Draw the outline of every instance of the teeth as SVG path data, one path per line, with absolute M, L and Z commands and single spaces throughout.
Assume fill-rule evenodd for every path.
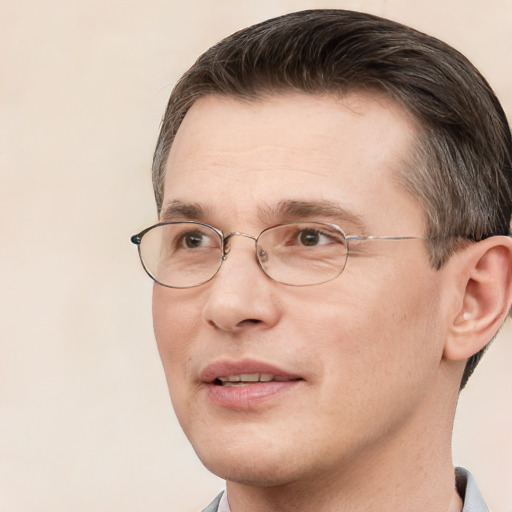
M 280 377 L 275 377 L 271 374 L 261 373 L 254 373 L 252 374 L 247 374 L 235 375 L 224 377 L 219 377 L 216 379 L 222 383 L 222 384 L 227 386 L 232 385 L 259 382 L 269 382 L 275 380 L 283 381 L 287 379 Z
M 224 383 L 225 382 L 238 382 L 241 380 L 241 376 L 239 374 L 238 376 L 220 377 L 217 379 Z
M 258 382 L 259 380 L 259 374 L 242 374 L 240 380 L 240 381 L 249 382 Z

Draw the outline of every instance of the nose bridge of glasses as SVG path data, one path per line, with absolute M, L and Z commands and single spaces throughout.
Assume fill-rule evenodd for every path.
M 256 241 L 257 239 L 258 238 L 254 236 L 246 233 L 240 232 L 231 232 L 225 235 L 224 234 L 223 240 L 225 244 L 231 237 L 232 237 L 236 235 L 241 236 L 252 239 L 252 240 Z
M 223 240 L 223 249 L 224 247 L 223 255 L 223 259 L 225 259 L 230 250 L 229 242 L 231 238 L 235 236 L 239 236 L 253 240 L 255 242 L 257 241 L 257 237 L 253 235 L 241 232 L 231 232 L 224 235 Z

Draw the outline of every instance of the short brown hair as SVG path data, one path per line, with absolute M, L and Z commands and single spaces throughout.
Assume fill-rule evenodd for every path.
M 246 100 L 256 99 L 266 94 L 298 90 L 306 94 L 345 93 L 353 90 L 376 89 L 384 91 L 401 104 L 418 122 L 418 130 L 413 165 L 400 175 L 400 181 L 420 202 L 425 212 L 427 242 L 432 266 L 439 270 L 459 245 L 495 235 L 509 235 L 512 203 L 512 140 L 506 117 L 498 100 L 487 82 L 465 57 L 448 45 L 434 38 L 398 23 L 368 14 L 343 10 L 308 10 L 289 14 L 254 25 L 229 36 L 205 52 L 181 78 L 172 92 L 163 120 L 153 162 L 153 182 L 158 211 L 162 205 L 166 161 L 176 133 L 185 115 L 197 99 L 207 95 L 225 95 Z M 481 357 L 481 351 L 469 359 L 462 382 L 463 387 Z

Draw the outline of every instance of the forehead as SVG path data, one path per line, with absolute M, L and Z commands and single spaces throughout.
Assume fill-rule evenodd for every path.
M 198 203 L 214 215 L 241 215 L 257 208 L 270 210 L 282 201 L 323 201 L 357 211 L 364 217 L 370 207 L 388 210 L 390 216 L 403 216 L 402 206 L 409 208 L 414 202 L 398 184 L 397 174 L 406 170 L 415 134 L 414 122 L 400 105 L 382 93 L 353 93 L 340 97 L 332 95 L 290 94 L 269 96 L 246 102 L 227 97 L 209 96 L 198 100 L 187 114 L 176 136 L 167 161 L 163 211 L 171 202 Z

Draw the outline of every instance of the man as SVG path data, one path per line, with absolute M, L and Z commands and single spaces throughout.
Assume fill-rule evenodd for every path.
M 505 115 L 487 83 L 463 56 L 440 41 L 388 20 L 350 11 L 320 10 L 289 14 L 240 31 L 208 50 L 181 79 L 170 97 L 154 158 L 153 176 L 160 223 L 135 236 L 145 269 L 154 280 L 153 312 L 156 337 L 174 407 L 182 427 L 205 467 L 227 481 L 226 490 L 205 511 L 235 512 L 306 511 L 452 512 L 488 510 L 469 472 L 454 468 L 451 457 L 451 431 L 458 396 L 484 350 L 505 319 L 512 301 L 511 268 L 512 143 Z

